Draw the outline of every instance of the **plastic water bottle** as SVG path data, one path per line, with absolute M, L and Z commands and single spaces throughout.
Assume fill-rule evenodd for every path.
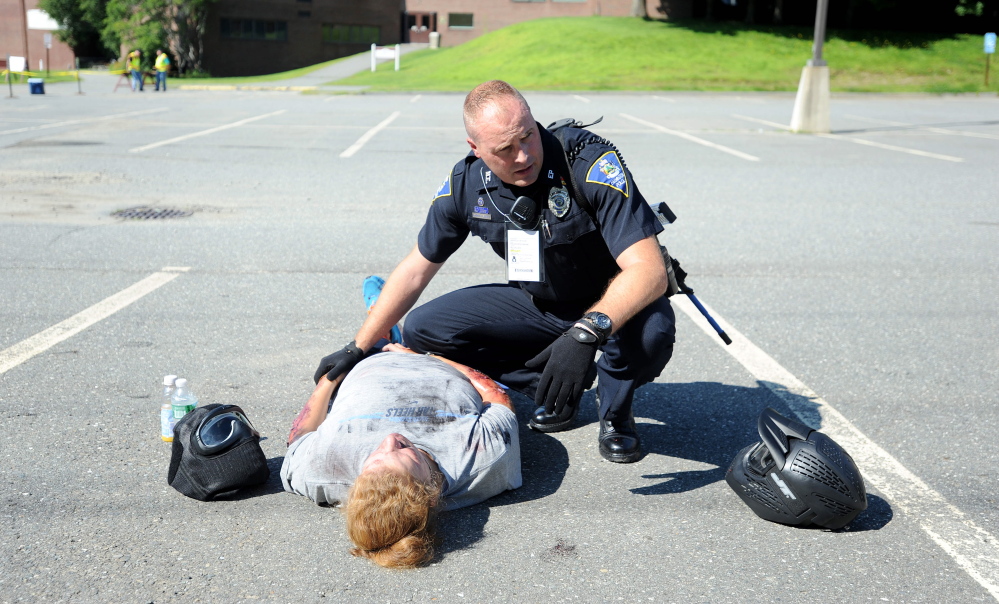
M 186 378 L 177 378 L 175 382 L 176 388 L 172 396 L 172 409 L 175 422 L 178 421 L 188 413 L 194 410 L 198 401 L 195 395 L 188 389 Z
M 175 385 L 176 375 L 166 375 L 163 380 L 163 387 L 160 411 L 161 439 L 167 442 L 173 442 L 174 426 L 175 422 L 172 407 L 172 396 L 175 390 Z

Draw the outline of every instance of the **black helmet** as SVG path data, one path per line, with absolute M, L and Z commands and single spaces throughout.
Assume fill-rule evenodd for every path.
M 758 516 L 767 520 L 789 525 L 815 525 L 829 529 L 837 529 L 846 525 L 867 507 L 866 490 L 862 476 L 851 456 L 831 438 L 800 423 L 783 417 L 770 407 L 761 412 L 757 427 L 762 441 L 747 447 L 740 451 L 727 471 L 726 482 Z

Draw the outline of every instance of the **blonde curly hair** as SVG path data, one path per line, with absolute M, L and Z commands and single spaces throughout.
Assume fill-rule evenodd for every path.
M 367 558 L 385 568 L 414 568 L 427 563 L 433 558 L 437 515 L 441 504 L 442 476 L 436 473 L 428 484 L 409 475 L 385 471 L 358 475 L 348 494 L 344 511 L 348 536 L 355 545 L 350 551 L 352 555 Z

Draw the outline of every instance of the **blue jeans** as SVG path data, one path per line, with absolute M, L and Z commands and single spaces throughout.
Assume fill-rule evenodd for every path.
M 134 91 L 137 89 L 142 92 L 143 88 L 143 75 L 141 70 L 135 70 L 131 70 L 132 82 L 132 90 Z
M 159 91 L 162 82 L 162 90 L 166 92 L 167 71 L 156 71 L 156 90 Z

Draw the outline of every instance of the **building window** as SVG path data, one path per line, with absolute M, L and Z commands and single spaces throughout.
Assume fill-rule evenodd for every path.
M 354 25 L 323 24 L 322 29 L 323 43 L 359 44 L 378 44 L 380 37 L 380 28 L 376 26 Z
M 473 29 L 473 13 L 448 13 L 448 26 L 452 29 Z
M 311 17 L 311 11 L 307 11 L 301 10 L 299 11 L 298 12 L 298 17 L 303 18 Z
M 284 41 L 288 39 L 287 30 L 287 21 L 269 21 L 250 19 L 239 19 L 221 18 L 220 23 L 220 32 L 222 38 L 265 40 Z

